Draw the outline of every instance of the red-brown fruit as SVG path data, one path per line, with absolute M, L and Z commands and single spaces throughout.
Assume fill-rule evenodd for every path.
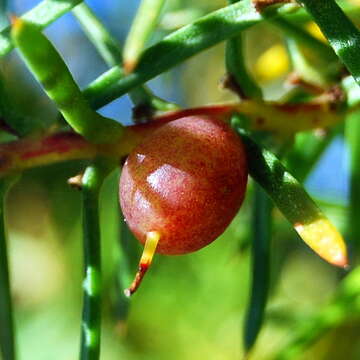
M 170 255 L 183 254 L 195 251 L 207 245 L 217 238 L 227 227 L 237 212 L 243 200 L 248 174 L 244 148 L 239 138 L 228 125 L 217 119 L 208 117 L 195 116 L 182 118 L 166 124 L 156 130 L 131 152 L 124 165 L 120 181 L 120 204 L 128 225 L 140 242 L 145 243 L 147 232 L 156 231 L 160 233 L 160 239 L 157 249 L 158 253 Z

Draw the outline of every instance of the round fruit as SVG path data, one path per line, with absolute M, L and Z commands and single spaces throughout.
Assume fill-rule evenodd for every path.
M 120 181 L 120 204 L 128 225 L 140 242 L 145 243 L 147 236 L 150 232 L 156 232 L 160 238 L 157 248 L 158 253 L 170 255 L 184 254 L 195 251 L 206 246 L 222 234 L 237 212 L 243 200 L 248 174 L 244 149 L 240 139 L 227 124 L 215 118 L 199 116 L 181 118 L 166 124 L 156 130 L 134 149 L 127 159 L 123 168 Z

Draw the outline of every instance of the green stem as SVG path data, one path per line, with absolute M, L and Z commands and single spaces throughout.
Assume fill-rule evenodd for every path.
M 35 7 L 22 16 L 22 19 L 32 23 L 38 27 L 39 29 L 43 29 L 63 15 L 69 11 L 75 6 L 79 4 L 82 0 L 66 0 L 62 1 L 54 0 L 44 0 L 39 4 Z M 11 37 L 11 27 L 9 26 L 0 31 L 0 57 L 5 55 L 11 51 L 15 47 Z
M 325 0 L 321 1 L 315 0 L 298 0 L 299 3 L 303 4 L 314 20 L 320 28 L 338 56 L 358 83 L 360 85 L 360 63 L 358 60 L 358 55 L 360 51 L 360 32 L 337 4 L 334 0 Z
M 246 67 L 244 54 L 243 53 L 243 42 L 244 36 L 242 33 L 237 36 L 231 39 L 226 42 L 226 50 L 225 54 L 226 68 L 228 73 L 236 82 L 240 89 L 240 92 L 244 92 L 245 97 L 258 99 L 262 99 L 262 92 L 260 88 L 249 73 Z
M 8 190 L 14 182 L 14 178 L 0 179 L 0 352 L 2 355 L 3 360 L 15 360 L 16 357 L 15 352 L 15 339 L 14 328 L 13 311 L 11 297 L 9 274 L 9 267 L 7 253 L 6 239 L 5 218 L 4 214 L 5 200 Z
M 255 185 L 254 196 L 253 219 L 252 225 L 253 231 L 253 245 L 252 254 L 253 258 L 252 265 L 252 282 L 251 295 L 245 322 L 244 337 L 244 342 L 245 350 L 249 351 L 255 343 L 262 326 L 267 300 L 268 296 L 270 277 L 270 254 L 271 232 L 271 212 L 273 207 L 271 201 L 265 192 L 257 185 Z
M 83 209 L 83 235 L 84 257 L 84 278 L 83 287 L 84 291 L 82 327 L 80 360 L 98 360 L 100 353 L 101 312 L 101 253 L 100 236 L 99 213 L 99 194 L 104 180 L 113 167 L 107 163 L 98 161 L 98 163 L 88 167 L 85 172 L 82 179 Z

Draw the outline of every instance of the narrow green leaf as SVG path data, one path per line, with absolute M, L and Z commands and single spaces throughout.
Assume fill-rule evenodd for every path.
M 156 44 L 150 47 L 144 51 L 135 71 L 121 79 L 120 69 L 113 68 L 98 78 L 85 89 L 84 94 L 93 106 L 97 108 L 102 106 L 123 95 L 135 87 L 145 82 L 166 71 L 194 55 L 231 37 L 263 20 L 262 15 L 256 11 L 251 0 L 244 0 L 211 13 L 184 27 L 172 33 Z M 287 4 L 280 7 L 270 8 L 266 13 L 266 17 L 288 14 L 298 8 L 291 4 Z
M 243 134 L 242 136 L 245 146 L 248 158 L 249 173 L 265 190 L 302 239 L 320 256 L 330 263 L 334 265 L 343 267 L 347 266 L 347 256 L 346 247 L 343 238 L 337 230 L 321 211 L 307 193 L 298 181 L 292 176 L 275 156 L 267 150 L 260 147 L 250 138 Z
M 250 300 L 246 312 L 243 340 L 244 346 L 246 352 L 250 351 L 254 345 L 261 329 L 268 296 L 270 265 L 271 215 L 272 204 L 267 196 L 259 186 L 255 186 L 252 220 L 252 274 Z M 258 99 L 262 99 L 262 91 L 249 73 L 245 63 L 245 56 L 243 48 L 243 44 L 244 34 L 242 33 L 226 42 L 225 59 L 227 72 L 230 77 L 230 81 L 235 82 L 235 89 L 240 92 L 239 96 L 243 96 Z M 238 0 L 229 0 L 228 3 L 236 3 Z M 234 121 L 244 119 L 240 119 L 233 118 Z
M 74 129 L 77 132 L 92 142 L 97 143 L 109 143 L 117 141 L 123 133 L 123 126 L 110 118 L 106 118 L 93 111 L 83 96 L 79 88 L 75 82 L 66 65 L 54 47 L 50 42 L 40 31 L 36 25 L 30 23 L 17 18 L 14 22 L 12 33 L 14 40 L 18 47 L 25 62 L 33 74 L 43 87 L 49 97 L 53 100 L 65 119 Z
M 270 254 L 271 232 L 271 212 L 273 208 L 272 202 L 260 186 L 256 185 L 254 193 L 253 218 L 252 225 L 253 236 L 252 253 L 252 280 L 251 295 L 245 320 L 244 339 L 244 346 L 247 353 L 254 345 L 261 329 L 262 325 L 268 296 L 270 279 Z
M 337 4 L 334 0 L 326 0 L 321 1 L 317 0 L 298 0 L 299 3 L 303 4 L 330 43 L 336 53 L 352 75 L 358 84 L 360 84 L 360 63 L 358 60 L 360 49 L 360 32 Z
M 104 180 L 113 168 L 113 164 L 109 163 L 105 160 L 98 160 L 98 162 L 88 167 L 85 172 L 82 179 L 83 211 L 84 278 L 83 285 L 84 294 L 83 301 L 83 310 L 81 338 L 81 347 L 80 360 L 98 360 L 100 353 L 101 313 L 101 255 L 100 236 L 99 213 L 99 194 Z
M 122 56 L 120 48 L 117 41 L 114 39 L 106 28 L 97 17 L 95 14 L 88 6 L 85 1 L 74 8 L 72 12 L 80 24 L 82 28 L 85 33 L 97 50 L 106 63 L 109 67 L 114 66 L 119 66 L 122 62 Z
M 117 41 L 109 32 L 106 28 L 96 16 L 92 10 L 88 7 L 86 3 L 82 3 L 73 9 L 73 13 L 77 19 L 88 37 L 104 60 L 109 67 L 113 66 L 120 71 L 118 73 L 121 77 L 125 76 L 121 67 L 122 62 L 122 55 L 120 47 Z M 159 98 L 153 94 L 149 89 L 144 86 L 139 86 L 130 91 L 129 95 L 135 106 L 148 107 L 150 112 L 154 109 L 156 110 L 163 111 L 174 110 L 178 108 L 176 105 Z
M 165 3 L 165 0 L 142 0 L 139 7 L 124 46 L 123 57 L 124 55 L 124 68 L 126 73 L 132 72 L 136 67 L 142 52 L 147 42 L 154 30 L 156 26 L 161 13 L 161 11 Z
M 81 0 L 43 0 L 42 2 L 22 16 L 23 20 L 30 22 L 36 25 L 41 29 L 43 29 L 81 2 Z M 11 51 L 14 47 L 11 37 L 11 28 L 12 27 L 8 26 L 0 32 L 0 57 L 5 55 Z

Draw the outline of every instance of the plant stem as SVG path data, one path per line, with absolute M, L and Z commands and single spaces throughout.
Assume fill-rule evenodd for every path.
M 43 29 L 60 17 L 69 11 L 75 6 L 79 4 L 82 0 L 66 0 L 62 1 L 54 0 L 43 0 L 42 2 L 22 16 L 22 19 L 30 22 L 36 25 L 39 29 Z M 4 29 L 0 31 L 0 57 L 5 55 L 11 51 L 15 47 L 11 37 L 11 27 L 9 26 Z
M 227 122 L 234 112 L 246 115 L 249 130 L 272 131 L 278 134 L 291 135 L 299 131 L 309 130 L 321 126 L 325 127 L 337 124 L 343 120 L 344 115 L 329 107 L 320 105 L 295 104 L 289 105 L 282 105 L 254 100 L 246 100 L 239 103 L 211 105 L 188 109 L 173 111 L 151 118 L 150 123 L 125 127 L 123 135 L 116 144 L 92 144 L 79 135 L 72 132 L 61 132 L 36 138 L 32 137 L 22 139 L 8 143 L 0 144 L 0 178 L 12 172 L 64 161 L 80 159 L 92 159 L 98 155 L 109 156 L 119 159 L 127 154 L 146 136 L 163 123 L 169 122 L 185 116 L 205 115 L 214 116 Z M 293 121 L 289 122 L 289 113 Z M 309 162 L 312 156 L 309 151 Z M 315 123 L 312 119 L 318 119 Z
M 358 83 L 360 85 L 360 64 L 358 60 L 358 55 L 360 51 L 360 32 L 351 21 L 344 13 L 334 0 L 319 1 L 317 0 L 298 0 L 298 2 L 304 5 L 306 9 L 320 28 L 338 56 Z
M 240 96 L 243 95 L 247 98 L 262 99 L 262 92 L 259 86 L 255 82 L 252 77 L 249 73 L 247 69 L 244 60 L 243 49 L 244 43 L 243 45 L 244 34 L 241 33 L 237 36 L 231 39 L 226 42 L 226 49 L 225 56 L 226 66 L 228 74 L 235 80 L 239 87 L 240 91 Z
M 83 211 L 83 235 L 84 257 L 84 278 L 83 287 L 84 291 L 82 327 L 80 360 L 98 360 L 100 353 L 101 312 L 101 253 L 100 236 L 99 213 L 99 194 L 104 180 L 109 173 L 113 168 L 113 164 L 110 165 L 106 162 L 99 161 L 97 163 L 88 167 L 85 172 L 82 179 Z
M 14 328 L 13 311 L 11 297 L 9 274 L 9 267 L 7 254 L 5 220 L 4 209 L 6 196 L 9 189 L 14 182 L 15 178 L 0 179 L 0 353 L 2 356 L 3 360 L 15 360 L 16 356 L 15 351 L 15 339 Z
M 270 254 L 271 232 L 271 213 L 273 206 L 271 201 L 267 195 L 259 185 L 255 184 L 254 195 L 253 220 L 252 223 L 253 234 L 252 257 L 252 282 L 251 295 L 245 321 L 244 338 L 244 345 L 247 352 L 252 348 L 256 341 L 262 325 L 268 296 L 270 277 Z
M 238 90 L 240 97 L 262 99 L 262 92 L 260 88 L 249 73 L 245 63 L 245 58 L 243 49 L 244 45 L 243 42 L 244 34 L 240 33 L 239 35 L 230 39 L 226 42 L 225 59 L 226 69 L 231 81 L 235 81 L 235 91 Z M 240 1 L 238 0 L 228 0 L 228 4 L 234 4 Z
M 244 44 L 244 36 L 243 31 L 236 36 L 230 39 L 226 42 L 225 55 L 225 61 L 226 69 L 228 74 L 232 79 L 229 80 L 235 82 L 235 91 L 237 87 L 240 92 L 240 97 L 262 99 L 262 93 L 261 89 L 251 76 L 247 68 L 245 63 Z M 238 0 L 228 0 L 228 4 L 234 4 L 240 1 Z

